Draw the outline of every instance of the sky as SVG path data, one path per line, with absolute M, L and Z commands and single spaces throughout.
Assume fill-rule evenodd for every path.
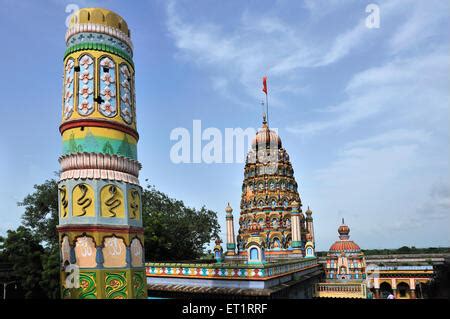
M 33 186 L 55 176 L 61 149 L 60 120 L 65 26 L 67 5 L 108 8 L 120 14 L 127 22 L 131 30 L 136 70 L 137 117 L 140 136 L 137 155 L 143 166 L 140 177 L 142 186 L 149 183 L 189 206 L 199 208 L 203 206 L 218 212 L 225 240 L 225 206 L 229 201 L 234 209 L 237 228 L 244 163 L 172 163 L 169 152 L 175 143 L 169 136 L 175 128 L 185 128 L 192 133 L 194 120 L 201 120 L 202 128 L 258 128 L 261 124 L 261 78 L 268 75 L 270 127 L 276 128 L 291 159 L 304 208 L 309 205 L 313 211 L 317 250 L 326 250 L 337 238 L 337 229 L 343 217 L 351 229 L 351 238 L 363 248 L 395 248 L 403 245 L 421 247 L 450 245 L 449 97 L 450 73 L 449 28 L 450 1 L 370 1 L 361 0 L 297 1 L 270 0 L 228 1 L 178 1 L 148 0 L 124 1 L 0 0 L 1 75 L 0 82 L 2 122 L 0 126 L 0 235 L 19 225 L 23 209 L 16 204 L 33 190 Z M 378 5 L 380 16 L 379 28 L 368 28 L 366 6 L 372 3 Z

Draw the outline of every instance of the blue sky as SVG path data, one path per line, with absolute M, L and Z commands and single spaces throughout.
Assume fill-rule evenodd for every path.
M 36 1 L 0 0 L 0 23 L 2 74 L 0 78 L 2 121 L 0 128 L 0 234 L 19 225 L 23 210 L 15 204 L 32 190 L 33 185 L 53 176 L 58 167 L 60 140 L 58 129 L 60 118 L 65 25 L 67 4 L 104 7 L 119 13 L 130 25 L 135 51 L 138 128 L 141 136 L 138 147 L 142 185 L 146 178 L 159 189 L 191 206 L 206 206 L 217 211 L 224 227 L 224 208 L 230 200 L 237 218 L 244 164 L 175 164 L 170 161 L 170 132 L 177 127 L 192 129 L 193 120 L 201 119 L 203 127 L 230 128 L 260 127 L 261 118 L 261 76 L 269 76 L 270 125 L 277 128 L 292 161 L 304 206 L 310 205 L 314 213 L 317 249 L 326 250 L 337 237 L 337 228 L 343 216 L 350 227 L 352 238 L 364 248 L 415 246 L 442 246 L 450 244 L 449 98 L 450 69 L 449 50 L 449 18 L 450 6 L 448 1 L 377 1 L 380 8 L 380 29 L 365 28 L 366 8 L 370 1 L 131 1 Z

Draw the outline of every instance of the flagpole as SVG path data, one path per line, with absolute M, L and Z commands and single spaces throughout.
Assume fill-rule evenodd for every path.
M 268 105 L 268 93 L 266 93 L 266 114 L 267 120 L 266 118 L 267 124 L 268 126 L 269 124 L 269 120 Z

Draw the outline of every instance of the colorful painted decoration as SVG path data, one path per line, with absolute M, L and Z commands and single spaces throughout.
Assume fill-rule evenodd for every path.
M 130 60 L 133 55 L 132 51 L 131 46 L 124 41 L 116 37 L 118 36 L 107 36 L 103 34 L 99 33 L 89 32 L 80 32 L 70 37 L 70 38 L 67 44 L 68 49 L 79 49 L 79 46 L 87 43 L 94 44 L 101 44 L 110 46 L 122 52 L 127 55 Z
M 74 59 L 71 58 L 67 60 L 65 68 L 64 85 L 64 99 L 63 106 L 64 104 L 63 116 L 66 120 L 70 118 L 73 113 L 74 105 L 74 63 L 75 65 Z
M 62 185 L 63 186 L 59 187 L 60 201 L 60 212 L 61 218 L 65 218 L 68 217 L 68 199 L 66 186 Z
M 143 272 L 136 272 L 134 273 L 133 274 L 133 286 L 135 297 L 135 298 L 140 299 L 145 297 L 146 289 L 146 282 L 145 277 Z
M 61 245 L 61 265 L 71 264 L 70 263 L 70 251 L 71 249 L 68 236 L 64 236 Z
M 113 237 L 109 237 L 104 239 L 104 248 L 102 248 L 104 261 L 103 266 L 106 267 L 126 267 L 126 247 L 124 242 L 122 238 Z
M 132 102 L 133 98 L 131 84 L 131 74 L 128 66 L 124 63 L 120 65 L 120 110 L 122 119 L 128 124 L 132 124 L 133 120 L 133 107 L 134 107 Z
M 143 250 L 142 245 L 139 239 L 135 238 L 132 241 L 130 246 L 131 250 L 131 263 L 132 267 L 142 267 L 143 265 Z
M 105 281 L 106 285 L 105 290 L 107 300 L 108 299 L 125 299 L 128 297 L 127 286 L 126 272 L 105 272 Z
M 86 54 L 85 54 L 80 57 L 78 61 L 80 69 L 78 80 L 78 113 L 83 116 L 90 115 L 94 110 L 94 61 L 92 57 Z
M 60 127 L 63 153 L 59 160 L 61 166 L 58 193 L 59 224 L 57 229 L 59 236 L 61 263 L 60 275 L 61 297 L 69 299 L 126 298 L 146 298 L 147 294 L 144 260 L 144 243 L 141 212 L 141 188 L 139 184 L 139 173 L 141 166 L 137 159 L 137 144 L 139 136 L 136 130 L 135 111 L 133 49 L 126 22 L 118 15 L 110 10 L 99 8 L 82 8 L 72 14 L 66 36 L 66 49 L 64 55 L 64 63 L 61 115 L 62 122 Z M 77 265 L 80 271 L 73 272 Z
M 81 272 L 80 275 L 80 294 L 79 298 L 82 299 L 97 299 L 96 275 L 96 273 L 94 272 Z
M 72 194 L 72 216 L 77 217 L 91 217 L 95 216 L 94 201 L 94 192 L 91 186 L 84 184 L 79 184 L 74 187 Z
M 101 193 L 101 216 L 104 217 L 115 218 L 113 217 L 120 218 L 124 218 L 124 197 L 121 189 L 115 185 L 111 184 L 102 188 Z
M 96 259 L 96 249 L 94 241 L 91 237 L 84 236 L 77 238 L 75 245 L 75 253 L 77 264 L 80 268 L 93 268 L 97 266 Z
M 128 204 L 129 218 L 132 219 L 139 219 L 140 211 L 140 195 L 138 190 L 133 188 L 129 190 L 128 195 Z
M 82 131 L 78 128 L 65 130 L 62 137 L 63 139 L 63 154 L 72 154 L 84 152 L 93 153 L 100 153 L 114 155 L 114 154 L 137 160 L 137 140 L 132 136 L 117 130 L 106 128 L 90 127 Z
M 115 67 L 115 63 L 109 57 L 105 57 L 100 60 L 99 66 L 100 94 L 102 99 L 101 103 L 99 107 L 99 112 L 107 117 L 113 117 L 117 115 L 116 94 L 116 90 Z

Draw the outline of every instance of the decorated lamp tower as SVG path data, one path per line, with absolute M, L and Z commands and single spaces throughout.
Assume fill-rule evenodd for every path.
M 120 16 L 108 10 L 96 8 L 84 8 L 73 14 L 66 35 L 67 48 L 64 57 L 64 80 L 62 104 L 62 122 L 60 128 L 62 139 L 62 154 L 59 160 L 61 167 L 59 187 L 59 224 L 58 229 L 61 251 L 61 275 L 62 297 L 86 299 L 146 298 L 146 284 L 144 262 L 141 193 L 138 177 L 141 166 L 137 159 L 137 140 L 134 75 L 133 49 L 127 24 Z
M 229 203 L 225 209 L 226 213 L 226 220 L 227 240 L 227 250 L 226 254 L 227 256 L 231 256 L 235 255 L 236 246 L 235 241 L 234 225 L 234 221 L 233 214 L 232 215 L 233 210 Z

